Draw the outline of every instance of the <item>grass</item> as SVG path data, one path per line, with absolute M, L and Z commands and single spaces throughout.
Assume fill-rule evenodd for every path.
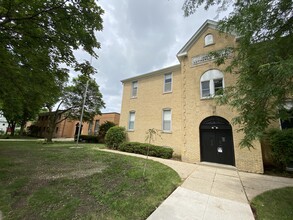
M 286 187 L 284 188 L 268 191 L 254 198 L 251 203 L 253 209 L 256 213 L 256 219 L 261 220 L 273 220 L 278 219 L 287 220 L 291 220 L 293 215 L 293 187 Z
M 143 171 L 144 159 L 98 151 L 96 144 L 80 144 L 81 148 L 72 148 L 76 144 L 68 143 L 42 144 L 38 142 L 13 142 L 0 142 L 0 209 L 5 219 L 146 219 L 156 208 L 180 183 L 180 178 L 174 170 L 160 163 L 148 160 L 146 178 L 143 178 Z

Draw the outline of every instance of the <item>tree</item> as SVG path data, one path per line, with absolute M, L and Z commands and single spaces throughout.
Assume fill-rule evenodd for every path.
M 108 130 L 112 127 L 116 126 L 116 124 L 115 123 L 110 121 L 107 121 L 102 124 L 101 125 L 99 128 L 98 135 L 100 144 L 101 143 L 103 143 L 105 138 L 105 136 Z
M 4 0 L 0 2 L 0 35 L 1 61 L 2 75 L 12 73 L 16 71 L 21 67 L 27 65 L 32 70 L 39 69 L 43 70 L 42 66 L 49 63 L 51 68 L 58 68 L 57 64 L 64 63 L 68 65 L 76 64 L 76 60 L 73 51 L 77 49 L 81 48 L 96 58 L 97 56 L 94 49 L 100 47 L 95 36 L 95 31 L 102 31 L 102 20 L 101 15 L 104 11 L 96 4 L 95 0 L 53 0 L 55 1 L 45 0 L 22 1 L 14 0 Z M 11 58 L 9 59 L 1 59 L 3 58 Z
M 92 79 L 91 79 L 89 75 L 80 75 L 72 80 L 72 85 L 64 87 L 63 93 L 59 100 L 60 101 L 56 111 L 53 112 L 52 105 L 48 105 L 49 114 L 49 118 L 48 122 L 49 122 L 48 128 L 47 142 L 52 142 L 53 133 L 57 124 L 68 118 L 75 120 L 79 120 L 80 118 L 83 103 L 85 88 L 88 81 L 88 87 L 85 101 L 83 121 L 92 121 L 95 115 L 101 114 L 100 108 L 105 107 L 105 103 L 102 99 L 102 94 L 100 93 L 98 84 Z
M 7 93 L 3 93 L 0 99 L 1 104 L 0 109 L 7 120 L 11 129 L 11 135 L 14 135 L 14 130 L 17 123 L 20 127 L 20 135 L 22 135 L 25 125 L 27 121 L 35 119 L 40 109 L 44 106 L 44 102 L 48 102 L 56 97 L 60 92 L 61 87 L 60 84 L 64 83 L 67 79 L 67 74 L 63 74 L 63 80 L 61 77 L 57 78 L 57 77 L 50 73 L 51 74 L 39 74 L 34 76 L 30 75 L 21 75 L 14 81 L 18 81 L 25 85 L 20 88 L 15 86 Z M 62 70 L 63 72 L 68 71 L 66 70 Z
M 2 83 L 0 89 L 0 102 L 13 112 L 15 104 L 2 97 L 17 97 L 21 106 L 33 105 L 34 109 L 41 104 L 48 103 L 52 104 L 59 96 L 54 98 L 55 94 L 59 94 L 61 90 L 59 86 L 66 82 L 68 78 L 68 70 L 60 66 L 65 65 L 75 67 L 79 65 L 74 55 L 74 50 L 82 49 L 97 59 L 94 49 L 101 47 L 95 36 L 95 31 L 102 31 L 102 18 L 103 10 L 97 5 L 95 0 L 56 0 L 52 1 L 48 0 L 25 0 L 21 1 L 17 0 L 1 0 L 0 6 L 0 81 L 6 83 Z
M 273 121 L 288 118 L 288 114 L 284 114 L 283 109 L 289 99 L 292 103 L 293 87 L 293 50 L 289 49 L 293 47 L 293 8 L 292 1 L 284 0 L 264 0 L 242 1 L 220 0 L 186 0 L 183 7 L 186 16 L 195 13 L 196 9 L 205 3 L 206 10 L 213 5 L 218 5 L 220 10 L 224 10 L 231 5 L 234 10 L 225 18 L 219 22 L 219 29 L 227 33 L 237 33 L 239 37 L 237 48 L 234 48 L 234 58 L 226 70 L 227 71 L 237 75 L 237 81 L 236 85 L 226 88 L 223 96 L 220 101 L 223 104 L 229 104 L 238 111 L 239 115 L 234 118 L 234 123 L 240 124 L 241 128 L 245 135 L 240 146 L 252 147 L 251 142 L 256 139 L 261 138 L 268 125 Z M 217 60 L 219 65 L 225 62 L 225 58 Z

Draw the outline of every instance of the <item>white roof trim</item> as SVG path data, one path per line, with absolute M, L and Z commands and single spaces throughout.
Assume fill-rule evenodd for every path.
M 204 23 L 196 32 L 183 47 L 177 54 L 177 58 L 188 55 L 187 54 L 187 52 L 194 43 L 196 42 L 203 31 L 208 28 L 217 29 L 218 22 L 211 20 L 206 20 Z
M 123 83 L 128 81 L 132 81 L 147 77 L 157 74 L 164 74 L 169 73 L 175 70 L 180 69 L 181 65 L 180 64 L 176 64 L 176 65 L 171 66 L 161 69 L 151 72 L 143 74 L 129 78 L 122 80 L 120 81 Z

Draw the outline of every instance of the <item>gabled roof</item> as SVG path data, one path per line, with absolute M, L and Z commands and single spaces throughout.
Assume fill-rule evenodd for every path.
M 177 54 L 178 59 L 179 58 L 186 55 L 188 51 L 192 46 L 199 38 L 204 31 L 209 28 L 211 28 L 217 30 L 217 28 L 218 22 L 211 20 L 206 20 L 204 23 L 195 33 L 183 47 Z

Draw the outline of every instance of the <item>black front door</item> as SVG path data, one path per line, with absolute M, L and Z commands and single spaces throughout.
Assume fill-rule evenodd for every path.
M 231 165 L 235 165 L 234 154 L 234 148 L 233 143 L 232 130 L 231 126 L 228 121 L 222 118 L 214 116 L 204 119 L 200 126 L 200 133 L 201 155 L 201 161 L 211 162 Z

